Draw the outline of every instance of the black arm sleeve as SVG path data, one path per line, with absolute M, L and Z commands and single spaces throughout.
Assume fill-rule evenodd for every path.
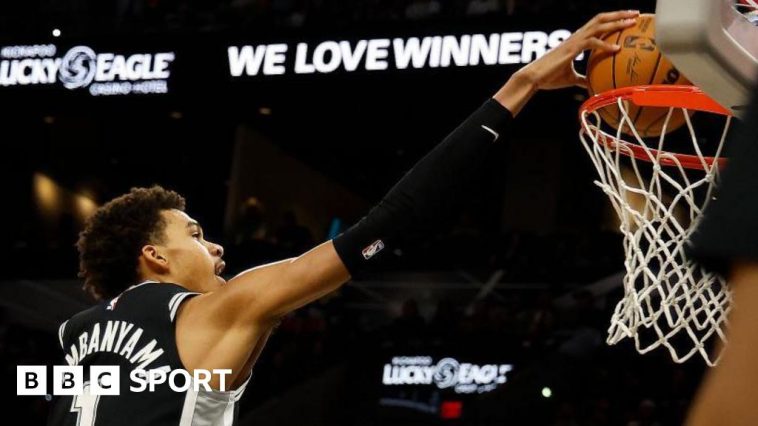
M 363 219 L 333 240 L 336 251 L 352 275 L 359 273 L 378 252 L 395 244 L 400 236 L 425 227 L 428 223 L 437 221 L 441 217 L 458 211 L 461 203 L 483 173 L 482 166 L 495 149 L 505 139 L 513 118 L 512 113 L 494 99 L 489 99 L 409 171 Z
M 702 220 L 697 229 L 692 234 L 687 254 L 709 269 L 725 274 L 730 263 L 736 260 L 747 260 L 758 261 L 758 174 L 755 169 L 758 162 L 758 97 L 755 98 L 748 112 L 742 121 L 744 125 L 732 139 L 726 141 L 725 151 L 728 162 L 715 196 L 704 211 Z

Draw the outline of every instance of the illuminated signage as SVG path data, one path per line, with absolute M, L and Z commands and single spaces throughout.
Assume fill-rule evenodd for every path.
M 454 358 L 447 357 L 441 359 L 435 363 L 432 357 L 426 356 L 398 356 L 392 358 L 391 362 L 384 365 L 382 383 L 387 386 L 410 385 L 418 385 L 435 386 L 440 389 L 451 389 L 460 394 L 481 393 L 488 392 L 507 382 L 507 375 L 514 367 L 510 364 L 477 364 L 460 361 Z
M 27 86 L 60 84 L 65 88 L 71 90 L 86 89 L 93 96 L 125 95 L 132 94 L 160 94 L 168 92 L 168 80 L 171 74 L 170 67 L 176 56 L 173 52 L 121 54 L 113 53 L 97 53 L 90 47 L 81 45 L 73 47 L 60 54 L 56 45 L 5 46 L 0 49 L 0 86 Z
M 458 67 L 485 65 L 525 64 L 538 58 L 570 36 L 571 32 L 563 28 L 551 32 L 535 31 L 482 34 L 444 35 L 421 37 L 364 39 L 355 41 L 339 40 L 329 40 L 316 43 L 301 42 L 293 45 L 283 43 L 231 46 L 227 49 L 229 72 L 232 77 L 289 74 L 325 74 L 339 71 L 346 72 Z

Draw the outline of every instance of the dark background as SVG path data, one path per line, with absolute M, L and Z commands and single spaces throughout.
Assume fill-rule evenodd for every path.
M 208 238 L 224 244 L 230 272 L 299 253 L 358 219 L 400 176 L 500 86 L 517 67 L 497 66 L 260 77 L 233 81 L 225 74 L 227 45 L 368 38 L 576 28 L 598 11 L 633 7 L 652 12 L 653 1 L 441 1 L 409 0 L 356 2 L 279 0 L 222 1 L 132 0 L 105 2 L 64 0 L 11 2 L 0 17 L 2 45 L 56 43 L 62 49 L 83 43 L 99 51 L 149 52 L 176 51 L 168 95 L 97 98 L 59 88 L 0 88 L 2 104 L 4 224 L 0 229 L 5 270 L 0 299 L 0 358 L 5 372 L 4 400 L 29 417 L 25 424 L 43 424 L 48 403 L 42 398 L 15 397 L 12 388 L 17 364 L 60 364 L 55 332 L 60 321 L 90 303 L 78 289 L 75 241 L 87 212 L 76 204 L 99 205 L 133 187 L 158 183 L 186 195 L 189 213 L 203 224 Z M 699 358 L 676 366 L 662 350 L 640 357 L 629 342 L 610 348 L 604 342 L 610 314 L 621 293 L 622 241 L 603 195 L 592 183 L 595 173 L 578 141 L 577 109 L 587 95 L 580 88 L 538 94 L 519 116 L 514 135 L 502 158 L 493 158 L 488 183 L 474 190 L 460 215 L 391 255 L 382 271 L 348 284 L 341 291 L 284 318 L 258 365 L 239 414 L 243 424 L 669 425 L 679 424 L 704 367 Z M 432 387 L 392 389 L 381 386 L 382 366 L 398 355 L 452 356 L 466 362 L 515 364 L 507 383 L 489 394 L 461 396 Z M 442 419 L 440 408 L 444 402 L 463 402 L 460 418 Z M 387 397 L 428 406 L 432 411 L 387 406 Z M 54 207 L 41 201 L 40 188 L 54 187 Z M 62 30 L 60 39 L 50 36 L 53 27 Z M 542 397 L 544 387 L 552 389 L 552 397 Z

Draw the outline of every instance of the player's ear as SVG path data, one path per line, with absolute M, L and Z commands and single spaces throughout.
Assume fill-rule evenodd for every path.
M 141 256 L 149 268 L 157 270 L 162 272 L 168 269 L 168 259 L 164 256 L 162 252 L 157 246 L 153 245 L 144 245 L 141 250 Z

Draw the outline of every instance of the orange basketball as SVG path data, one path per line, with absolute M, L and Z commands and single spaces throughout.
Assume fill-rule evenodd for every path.
M 654 14 L 641 14 L 637 19 L 636 25 L 618 32 L 610 33 L 603 37 L 604 41 L 621 46 L 620 50 L 614 54 L 596 49 L 591 52 L 587 69 L 589 91 L 591 95 L 622 87 L 655 84 L 691 84 L 662 54 L 656 46 L 654 20 Z M 638 107 L 630 103 L 625 109 L 639 135 L 643 137 L 660 136 L 669 108 Z M 618 129 L 621 118 L 619 107 L 612 105 L 598 111 L 606 123 Z M 667 132 L 677 129 L 685 123 L 684 112 L 675 109 L 668 123 Z M 630 126 L 626 123 L 621 130 L 625 133 L 631 134 Z

